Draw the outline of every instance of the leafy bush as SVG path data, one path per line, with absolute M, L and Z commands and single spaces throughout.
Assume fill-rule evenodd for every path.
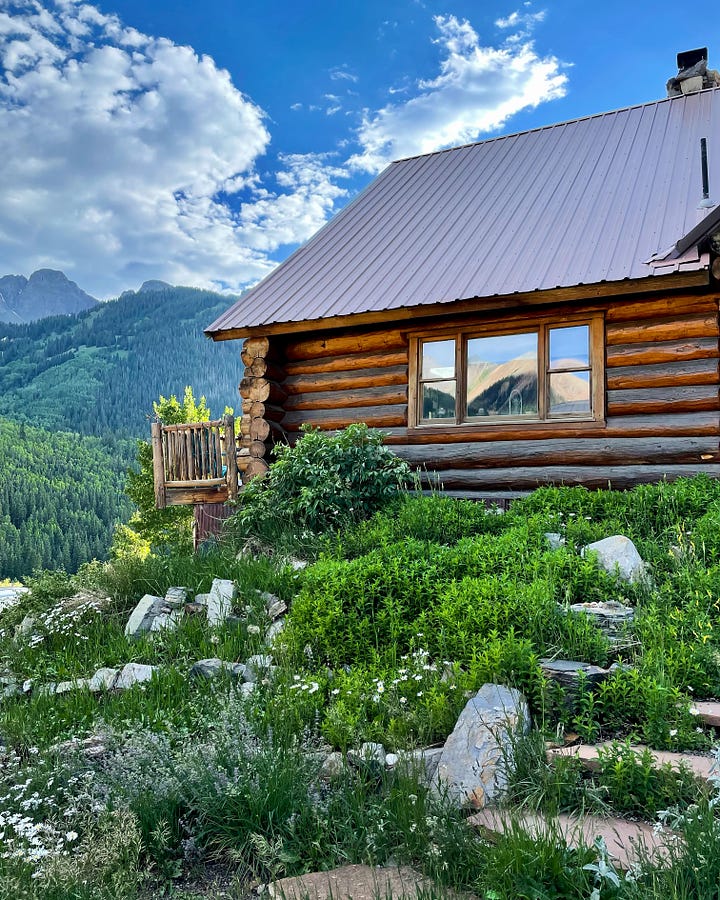
M 252 480 L 239 495 L 237 512 L 228 525 L 229 530 L 242 536 L 253 535 L 263 538 L 285 531 L 317 533 L 365 518 L 393 499 L 409 477 L 409 466 L 384 445 L 382 433 L 370 430 L 365 424 L 354 424 L 337 433 L 324 433 L 304 425 L 303 435 L 294 446 L 276 446 L 276 460 L 263 477 Z

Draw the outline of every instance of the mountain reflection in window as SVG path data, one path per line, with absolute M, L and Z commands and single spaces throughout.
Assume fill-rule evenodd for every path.
M 454 419 L 456 414 L 455 381 L 439 382 L 422 385 L 422 415 L 423 419 Z
M 538 332 L 527 333 L 474 338 L 467 341 L 467 414 L 468 418 L 485 417 L 509 417 L 538 416 Z

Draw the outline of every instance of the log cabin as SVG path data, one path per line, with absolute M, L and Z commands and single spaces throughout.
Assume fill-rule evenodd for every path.
M 511 497 L 544 484 L 624 487 L 703 472 L 720 477 L 720 89 L 701 80 L 665 99 L 394 162 L 310 240 L 210 325 L 206 333 L 214 340 L 242 340 L 240 465 L 246 478 L 264 472 L 274 442 L 296 440 L 302 424 L 337 430 L 357 421 L 382 430 L 395 451 L 450 493 L 474 497 Z

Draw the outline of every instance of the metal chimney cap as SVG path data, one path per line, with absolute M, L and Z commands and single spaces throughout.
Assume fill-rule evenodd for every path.
M 708 61 L 708 52 L 707 47 L 703 47 L 692 50 L 684 51 L 677 54 L 677 62 L 678 70 L 682 71 L 693 66 L 702 60 Z

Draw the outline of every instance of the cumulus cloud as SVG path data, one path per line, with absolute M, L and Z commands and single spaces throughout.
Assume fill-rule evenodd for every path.
M 514 13 L 501 23 L 503 28 L 517 27 L 525 30 L 508 35 L 500 46 L 483 46 L 471 24 L 454 16 L 436 16 L 434 20 L 438 31 L 436 42 L 442 53 L 439 74 L 433 79 L 417 81 L 414 96 L 400 103 L 390 103 L 377 111 L 366 111 L 357 136 L 362 149 L 350 159 L 350 166 L 364 171 L 377 172 L 394 159 L 425 153 L 474 140 L 501 127 L 513 115 L 524 109 L 537 107 L 541 103 L 564 95 L 567 78 L 558 59 L 553 56 L 539 56 L 526 33 L 533 23 L 542 20 L 543 13 Z
M 270 139 L 263 111 L 232 84 L 229 74 L 189 47 L 143 34 L 89 4 L 72 0 L 10 0 L 0 13 L 0 154 L 4 169 L 0 187 L 0 272 L 28 273 L 41 265 L 62 268 L 85 288 L 99 296 L 110 296 L 148 276 L 179 283 L 239 288 L 257 280 L 275 265 L 268 255 L 283 244 L 305 240 L 326 218 L 333 199 L 343 192 L 322 175 L 319 160 L 287 157 L 274 179 L 275 193 L 261 186 L 255 168 Z M 262 241 L 258 236 L 259 222 L 266 226 Z

